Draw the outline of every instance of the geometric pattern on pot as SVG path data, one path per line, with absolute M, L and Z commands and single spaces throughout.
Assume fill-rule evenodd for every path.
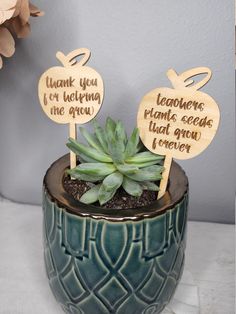
M 52 291 L 66 313 L 101 314 L 108 313 L 131 314 L 155 314 L 160 313 L 169 301 L 173 294 L 183 271 L 186 232 L 186 226 L 188 202 L 187 193 L 178 205 L 161 215 L 151 218 L 135 221 L 129 221 L 115 222 L 82 217 L 68 213 L 51 200 L 46 191 L 44 191 L 43 209 L 44 213 L 44 255 L 47 274 Z

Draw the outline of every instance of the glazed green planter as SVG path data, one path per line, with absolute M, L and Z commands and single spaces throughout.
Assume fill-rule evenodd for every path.
M 168 192 L 161 199 L 146 207 L 126 210 L 104 209 L 94 206 L 83 204 L 75 200 L 65 192 L 62 183 L 64 171 L 69 166 L 69 156 L 66 155 L 55 162 L 49 169 L 44 179 L 43 201 L 44 223 L 44 255 L 47 274 L 52 292 L 66 313 L 103 314 L 109 313 L 130 314 L 156 314 L 162 311 L 173 295 L 183 270 L 185 246 L 188 199 L 188 181 L 182 169 L 176 163 L 172 164 L 168 188 Z

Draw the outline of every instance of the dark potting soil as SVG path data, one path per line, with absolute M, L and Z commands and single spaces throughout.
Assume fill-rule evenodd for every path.
M 100 207 L 106 208 L 123 209 L 127 209 L 140 207 L 149 205 L 154 202 L 157 198 L 157 192 L 151 191 L 144 191 L 140 197 L 135 197 L 128 194 L 123 188 L 119 188 L 113 198 L 105 204 Z M 68 176 L 64 178 L 63 184 L 66 191 L 68 193 L 74 197 L 74 199 L 79 200 L 81 196 L 94 185 L 88 182 L 77 180 L 71 180 Z M 100 206 L 99 202 L 92 205 Z

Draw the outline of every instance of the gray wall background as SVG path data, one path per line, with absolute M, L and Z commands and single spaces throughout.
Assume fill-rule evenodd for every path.
M 103 0 L 99 1 L 61 0 L 57 1 L 35 0 L 36 4 L 46 12 L 45 17 L 32 20 L 32 34 L 28 39 L 18 42 L 15 56 L 10 60 L 5 61 L 4 69 L 0 71 L 0 159 L 0 194 L 14 201 L 39 204 L 41 200 L 41 185 L 45 171 L 52 162 L 67 151 L 65 145 L 68 135 L 68 126 L 57 124 L 48 119 L 42 111 L 37 98 L 37 85 L 39 77 L 46 69 L 57 64 L 55 53 L 59 50 L 67 53 L 79 47 L 89 47 L 93 53 L 89 63 L 103 76 L 106 90 L 104 104 L 97 118 L 103 122 L 108 115 L 123 120 L 130 132 L 136 122 L 137 109 L 142 96 L 155 87 L 171 86 L 165 74 L 171 66 L 179 73 L 192 67 L 207 66 L 213 70 L 213 78 L 203 90 L 208 93 L 218 102 L 222 114 L 220 128 L 214 140 L 207 150 L 196 158 L 180 162 L 189 177 L 191 194 L 190 203 L 190 218 L 195 220 L 214 221 L 232 223 L 234 219 L 235 161 L 234 106 L 234 1 L 196 0 L 139 0 L 125 1 Z

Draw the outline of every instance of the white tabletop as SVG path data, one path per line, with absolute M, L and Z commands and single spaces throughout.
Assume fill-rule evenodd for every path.
M 12 203 L 2 200 L 0 204 L 0 236 L 1 242 L 0 265 L 0 314 L 59 314 L 63 312 L 55 300 L 49 288 L 43 264 L 42 229 L 42 211 L 39 206 L 25 205 Z M 234 226 L 230 225 L 196 222 L 188 222 L 188 234 L 185 270 L 180 284 L 174 298 L 165 313 L 184 314 L 234 314 L 234 255 Z

